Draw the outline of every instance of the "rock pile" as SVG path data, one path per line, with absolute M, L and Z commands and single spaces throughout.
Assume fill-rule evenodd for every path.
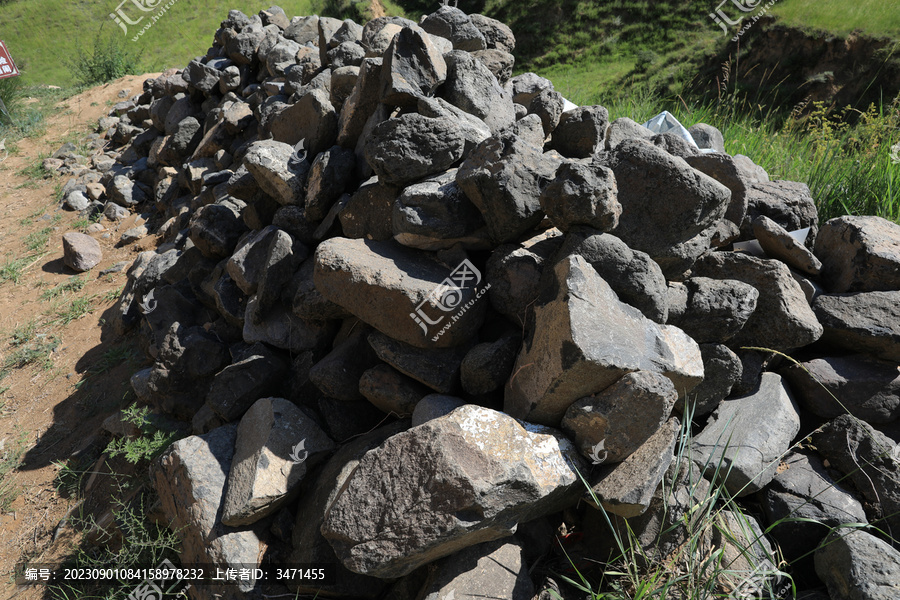
M 529 564 L 551 547 L 560 513 L 585 496 L 584 473 L 598 501 L 619 524 L 626 517 L 646 549 L 677 546 L 678 532 L 663 531 L 690 499 L 684 480 L 718 479 L 734 497 L 756 494 L 766 526 L 790 514 L 820 521 L 781 524 L 770 533 L 792 560 L 817 547 L 834 525 L 869 521 L 888 534 L 900 532 L 900 472 L 893 440 L 875 429 L 900 418 L 900 227 L 876 217 L 841 217 L 819 226 L 814 200 L 804 184 L 772 180 L 750 158 L 725 154 L 720 132 L 705 124 L 690 128 L 708 153 L 670 134 L 655 134 L 624 117 L 611 121 L 603 106 L 573 107 L 547 80 L 531 73 L 511 77 L 515 38 L 504 24 L 445 5 L 417 23 L 391 16 L 358 23 L 314 16 L 289 18 L 276 6 L 251 17 L 231 10 L 206 55 L 146 83 L 142 93 L 116 105 L 100 131 L 120 149 L 92 157 L 93 169 L 67 183 L 64 202 L 74 209 L 114 216 L 143 209 L 160 247 L 137 256 L 115 312 L 120 333 L 136 329 L 153 364 L 132 376 L 139 400 L 192 424 L 194 435 L 173 444 L 151 470 L 166 513 L 183 538 L 183 564 L 255 565 L 262 561 L 329 565 L 333 580 L 292 583 L 292 591 L 342 598 L 463 598 L 490 590 L 492 597 L 532 598 Z M 861 531 L 815 555 L 814 569 L 836 600 L 851 586 L 854 598 L 888 598 L 844 576 L 849 564 L 870 559 L 900 565 L 900 552 Z M 246 581 L 237 586 L 194 587 L 194 598 L 250 598 L 265 582 Z M 683 419 L 710 418 L 682 453 L 694 467 L 673 463 Z M 763 257 L 732 251 L 732 242 L 758 239 Z M 776 361 L 760 347 L 792 354 L 803 362 Z M 609 531 L 596 534 L 592 551 L 609 544 Z M 812 448 L 791 446 L 815 429 Z M 809 227 L 805 244 L 787 233 Z

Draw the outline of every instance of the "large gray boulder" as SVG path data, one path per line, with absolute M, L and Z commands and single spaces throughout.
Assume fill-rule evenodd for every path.
M 769 257 L 780 260 L 789 266 L 808 275 L 818 275 L 822 267 L 820 260 L 808 249 L 791 235 L 782 227 L 764 215 L 760 215 L 752 221 L 753 233 L 761 247 Z
M 242 418 L 238 427 L 232 464 L 228 476 L 222 511 L 222 523 L 235 527 L 253 523 L 274 512 L 291 499 L 299 489 L 298 485 L 312 467 L 334 449 L 334 444 L 312 419 L 293 403 L 281 398 L 262 398 L 251 406 Z
M 281 204 L 298 204 L 302 202 L 309 169 L 309 164 L 305 161 L 287 166 L 293 152 L 293 147 L 287 143 L 271 140 L 254 141 L 245 155 L 244 165 L 253 177 L 261 189 Z
M 474 149 L 461 165 L 457 173 L 457 182 L 467 196 L 479 209 L 495 242 L 506 242 L 512 240 L 537 225 L 543 217 L 539 200 L 543 186 L 554 177 L 559 161 L 542 153 L 540 148 L 513 134 L 499 134 L 487 139 Z
M 866 501 L 867 514 L 870 522 L 884 531 L 900 532 L 900 462 L 897 458 L 897 445 L 894 440 L 854 417 L 844 414 L 826 424 L 812 439 L 815 449 L 829 462 L 830 466 L 847 477 L 840 480 L 850 482 Z
M 587 158 L 604 149 L 606 133 L 609 123 L 609 114 L 605 107 L 597 106 L 583 106 L 563 112 L 551 138 L 551 147 L 564 156 L 570 158 Z
M 444 55 L 447 66 L 447 78 L 441 89 L 441 96 L 452 105 L 457 107 L 483 121 L 493 134 L 515 123 L 515 111 L 511 95 L 500 86 L 496 78 L 484 64 L 468 52 L 455 50 Z
M 862 355 L 817 358 L 797 364 L 792 364 L 782 369 L 781 373 L 789 382 L 800 404 L 815 415 L 829 419 L 849 413 L 871 424 L 888 423 L 900 418 L 900 373 L 895 362 L 883 361 Z
M 895 290 L 900 289 L 900 225 L 876 216 L 843 216 L 829 220 L 823 227 L 816 238 L 815 253 L 823 263 L 823 280 L 828 290 L 834 293 Z
M 445 416 L 430 421 L 392 437 L 364 456 L 330 509 L 322 526 L 322 534 L 328 539 L 344 566 L 355 572 L 386 578 L 401 577 L 424 565 L 473 545 L 512 535 L 518 522 L 525 522 L 564 507 L 577 498 L 582 486 L 576 470 L 583 467 L 573 446 L 559 431 L 531 426 L 526 427 L 508 415 L 482 407 L 466 405 Z M 386 470 L 394 473 L 388 480 L 383 476 Z
M 184 564 L 206 564 L 220 567 L 253 568 L 258 562 L 260 554 L 264 547 L 264 527 L 232 529 L 221 522 L 221 508 L 227 476 L 233 461 L 237 424 L 230 424 L 218 428 L 202 436 L 191 436 L 173 443 L 151 466 L 151 480 L 160 500 L 162 510 L 181 542 L 180 557 Z M 255 587 L 255 580 L 245 580 L 233 585 L 213 584 L 206 589 L 209 595 L 201 598 L 212 598 L 215 593 L 228 600 L 237 600 Z
M 316 251 L 315 284 L 323 296 L 388 336 L 419 348 L 443 348 L 457 345 L 473 337 L 482 324 L 486 302 L 481 300 L 480 275 L 468 261 L 453 269 L 446 267 L 427 254 L 388 242 L 332 238 L 320 244 Z M 454 287 L 440 287 L 449 278 L 460 285 Z
M 708 476 L 717 476 L 733 496 L 741 497 L 760 490 L 774 478 L 781 458 L 800 429 L 800 419 L 795 402 L 779 374 L 763 373 L 759 389 L 746 396 L 726 399 L 718 407 L 701 433 L 693 438 L 693 459 Z
M 753 286 L 759 293 L 755 309 L 740 330 L 729 342 L 736 345 L 764 347 L 782 351 L 805 346 L 819 339 L 824 330 L 809 305 L 802 289 L 792 275 L 788 267 L 779 261 L 752 257 L 734 252 L 714 252 L 704 256 L 694 266 L 694 275 L 722 280 L 737 280 Z
M 703 379 L 702 361 L 698 345 L 678 328 L 657 325 L 645 317 L 636 309 L 620 302 L 610 287 L 582 257 L 575 255 L 560 261 L 554 268 L 554 276 L 545 289 L 546 299 L 535 308 L 534 324 L 517 359 L 512 375 L 505 389 L 504 409 L 515 417 L 550 425 L 557 425 L 571 404 L 580 398 L 604 390 L 629 372 L 641 370 L 663 374 L 671 380 L 679 394 L 686 394 Z
M 617 199 L 617 187 L 615 178 L 611 170 L 599 165 L 585 165 L 574 162 L 564 162 L 557 170 L 554 178 L 544 189 L 540 197 L 540 205 L 552 223 L 563 232 L 567 232 L 572 226 L 581 225 L 591 227 L 601 232 L 610 231 L 616 227 L 622 209 Z
M 667 295 L 669 310 L 667 323 L 681 328 L 699 343 L 723 343 L 734 337 L 744 326 L 757 308 L 759 291 L 751 285 L 734 279 L 711 279 L 707 277 L 691 277 L 682 283 L 670 282 Z
M 313 157 L 335 144 L 338 132 L 338 116 L 327 91 L 319 89 L 313 89 L 300 97 L 295 103 L 290 105 L 275 116 L 271 125 L 273 139 L 295 146 L 300 140 L 305 140 L 304 146 L 309 156 Z
M 852 529 L 848 530 L 840 529 L 833 532 L 817 550 L 815 556 L 816 573 L 826 585 L 831 598 L 854 600 L 895 600 L 900 592 L 900 553 L 885 542 L 865 531 Z
M 728 188 L 731 192 L 731 199 L 723 218 L 727 219 L 740 228 L 746 216 L 747 208 L 747 188 L 753 182 L 751 178 L 747 177 L 737 164 L 735 158 L 721 152 L 703 153 L 686 157 L 685 160 L 690 166 L 711 177 Z
M 599 275 L 609 284 L 620 300 L 638 309 L 648 318 L 658 323 L 666 323 L 669 315 L 668 289 L 664 275 L 658 264 L 645 253 L 629 248 L 623 241 L 611 234 L 604 234 L 592 229 L 580 227 L 571 229 L 565 237 L 563 244 L 556 256 L 556 261 L 568 256 L 576 254 L 581 256 L 592 265 Z
M 661 374 L 644 371 L 638 371 L 626 374 L 606 389 L 592 396 L 580 399 L 567 409 L 561 423 L 562 429 L 568 433 L 584 456 L 597 462 L 614 463 L 623 461 L 649 439 L 668 420 L 679 394 L 670 380 Z
M 780 469 L 773 480 L 760 495 L 762 507 L 768 523 L 776 526 L 771 531 L 772 538 L 779 544 L 787 560 L 793 563 L 821 543 L 831 528 L 850 523 L 868 523 L 861 504 L 852 494 L 830 476 L 821 458 L 814 454 L 792 452 L 782 459 L 786 468 Z M 811 557 L 803 562 L 810 563 Z
M 445 171 L 462 158 L 465 147 L 465 137 L 456 122 L 448 118 L 429 118 L 416 113 L 410 113 L 389 119 L 377 125 L 365 141 L 365 159 L 384 184 L 403 185 Z
M 747 191 L 747 217 L 741 227 L 742 239 L 753 239 L 752 223 L 758 216 L 765 215 L 777 223 L 787 231 L 793 231 L 809 227 L 811 228 L 806 244 L 810 248 L 818 233 L 818 215 L 814 200 L 807 185 L 803 183 L 786 181 L 751 182 Z
M 512 600 L 532 600 L 534 589 L 525 558 L 525 552 L 521 543 L 514 539 L 488 542 L 469 547 L 436 563 L 434 569 L 420 592 L 422 600 L 442 600 L 448 598 L 462 600 L 481 598 L 502 598 Z
M 77 272 L 82 272 L 87 271 L 99 264 L 102 259 L 102 250 L 98 241 L 86 234 L 78 232 L 67 232 L 62 236 L 63 248 L 63 261 L 65 265 Z
M 458 8 L 444 4 L 437 11 L 423 17 L 419 25 L 428 33 L 450 40 L 455 50 L 472 52 L 485 49 L 487 45 L 484 35 L 468 15 Z
M 420 97 L 433 95 L 434 91 L 447 79 L 447 66 L 440 52 L 432 42 L 430 36 L 418 28 L 404 27 L 393 38 L 384 55 L 384 61 L 381 74 L 381 102 L 389 105 L 400 106 L 414 105 Z
M 731 198 L 730 190 L 710 177 L 690 167 L 683 159 L 673 156 L 661 149 L 638 140 L 627 140 L 616 147 L 609 160 L 619 189 L 618 197 L 622 210 L 618 226 L 613 232 L 632 248 L 646 252 L 651 256 L 662 255 L 673 247 L 692 239 L 724 216 Z
M 818 296 L 813 305 L 816 316 L 824 328 L 823 340 L 845 349 L 868 354 L 889 360 L 900 360 L 900 291 L 876 291 L 849 294 L 823 295 Z

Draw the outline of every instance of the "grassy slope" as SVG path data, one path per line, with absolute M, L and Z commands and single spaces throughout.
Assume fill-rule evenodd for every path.
M 195 0 L 178 0 L 136 43 L 130 40 L 149 19 L 130 27 L 128 36 L 108 16 L 118 5 L 116 0 L 93 1 L 79 0 L 73 2 L 62 0 L 16 0 L 11 3 L 0 5 L 0 33 L 17 63 L 24 65 L 24 78 L 28 84 L 47 84 L 66 85 L 74 82 L 65 62 L 78 47 L 89 51 L 97 34 L 118 36 L 127 48 L 142 51 L 142 65 L 149 71 L 184 65 L 193 57 L 205 53 L 212 42 L 214 33 L 230 9 L 237 8 L 251 15 L 272 5 L 272 1 L 228 0 L 205 0 L 200 7 Z M 315 0 L 283 0 L 279 3 L 288 15 L 314 14 Z M 122 8 L 133 20 L 137 12 L 130 4 Z M 40 15 L 38 25 L 35 15 Z
M 782 0 L 772 8 L 771 13 L 779 18 L 786 24 L 798 27 L 811 27 L 839 34 L 844 34 L 859 29 L 872 36 L 900 37 L 900 11 L 897 2 L 861 0 L 857 1 L 839 0 Z

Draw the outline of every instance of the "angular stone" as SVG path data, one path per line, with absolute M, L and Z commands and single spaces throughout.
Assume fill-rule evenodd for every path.
M 310 156 L 316 156 L 335 144 L 338 132 L 338 117 L 328 92 L 320 89 L 313 89 L 303 95 L 293 104 L 276 115 L 272 120 L 271 129 L 274 140 L 294 146 L 304 139 L 304 147 Z
M 481 214 L 456 183 L 456 168 L 405 188 L 393 205 L 392 216 L 393 237 L 398 243 L 410 247 L 433 251 L 451 248 L 459 244 L 466 249 L 487 249 L 492 246 Z
M 656 491 L 674 457 L 674 452 L 680 429 L 680 424 L 677 418 L 671 418 L 622 462 L 614 466 L 604 468 L 594 480 L 591 489 L 593 493 L 585 495 L 585 500 L 596 507 L 595 496 L 605 511 L 627 518 L 638 516 L 647 510 Z
M 528 521 L 568 505 L 581 490 L 576 470 L 580 463 L 573 446 L 559 432 L 534 426 L 527 429 L 506 414 L 468 404 L 444 416 L 394 436 L 364 456 L 332 506 L 321 529 L 342 562 L 351 571 L 388 578 L 405 576 L 420 566 L 472 545 L 511 535 L 518 522 Z M 385 468 L 394 474 L 389 481 L 384 479 Z
M 788 560 L 795 566 L 798 559 L 820 544 L 831 528 L 840 526 L 846 523 L 868 523 L 861 504 L 843 486 L 832 479 L 822 461 L 817 455 L 792 452 L 782 460 L 784 466 L 761 494 L 762 506 L 767 522 L 775 525 L 770 534 L 779 545 Z M 808 521 L 792 521 L 787 519 L 808 519 Z M 803 562 L 811 562 L 812 556 Z
M 671 155 L 685 159 L 689 157 L 697 154 L 697 148 L 676 134 L 667 131 L 653 136 L 649 141 L 654 145 L 664 150 Z
M 447 79 L 447 66 L 441 54 L 428 35 L 418 28 L 404 27 L 392 40 L 384 55 L 384 62 L 381 74 L 381 88 L 380 101 L 385 104 L 397 106 L 415 105 L 419 97 L 431 95 Z
M 226 271 L 234 282 L 244 294 L 251 295 L 256 293 L 259 280 L 263 270 L 269 245 L 279 229 L 273 224 L 253 233 L 242 239 L 235 251 L 226 263 Z
M 84 210 L 89 207 L 90 201 L 83 191 L 76 189 L 73 190 L 65 196 L 64 204 L 69 210 L 80 211 Z
M 750 284 L 734 279 L 711 279 L 707 277 L 692 277 L 681 283 L 670 283 L 669 288 L 669 318 L 668 323 L 681 328 L 699 343 L 722 343 L 728 341 L 740 331 L 755 312 L 760 294 L 758 290 Z
M 449 168 L 462 157 L 465 146 L 465 139 L 460 129 L 453 120 L 446 118 L 428 118 L 413 112 L 398 117 L 389 119 L 377 125 L 365 141 L 365 159 L 384 184 L 401 185 L 443 172 Z
M 759 293 L 756 308 L 736 335 L 728 341 L 736 345 L 764 347 L 784 351 L 805 346 L 819 339 L 822 335 L 822 327 L 806 300 L 805 294 L 790 272 L 787 266 L 779 261 L 756 258 L 733 252 L 713 252 L 705 256 L 694 265 L 694 275 L 722 280 L 731 279 L 741 281 L 754 287 Z
M 237 424 L 221 426 L 202 436 L 192 436 L 176 441 L 151 465 L 151 478 L 165 514 L 181 541 L 180 557 L 184 564 L 202 564 L 215 565 L 222 568 L 237 567 L 251 568 L 258 563 L 259 556 L 265 545 L 262 540 L 263 530 L 249 528 L 231 529 L 221 523 L 220 512 L 226 480 L 232 462 Z M 205 588 L 210 594 L 219 593 L 224 598 L 236 598 L 238 594 L 250 592 L 255 586 L 255 581 L 237 582 L 237 587 L 221 585 L 211 585 Z
M 373 405 L 386 414 L 393 414 L 403 417 L 411 415 L 421 399 L 430 394 L 432 390 L 409 377 L 400 373 L 390 366 L 385 364 L 379 364 L 364 372 L 359 381 L 359 392 Z
M 622 209 L 618 226 L 612 233 L 624 241 L 632 248 L 646 252 L 652 257 L 663 254 L 672 247 L 685 242 L 698 235 L 723 217 L 730 201 L 730 190 L 715 180 L 692 168 L 682 159 L 671 155 L 661 149 L 637 140 L 620 143 L 612 154 L 610 162 L 618 187 L 618 199 Z
M 864 500 L 869 522 L 884 531 L 900 531 L 900 477 L 900 462 L 895 441 L 864 422 L 850 415 L 844 414 L 827 423 L 819 432 L 813 434 L 812 441 L 819 454 L 828 460 L 830 466 L 845 476 L 839 479 L 853 485 Z
M 233 203 L 221 204 L 210 204 L 202 207 L 195 212 L 188 223 L 191 241 L 199 248 L 203 255 L 212 258 L 224 258 L 230 256 L 242 235 L 248 231 Z
M 342 105 L 339 117 L 337 143 L 349 149 L 355 147 L 366 123 L 377 107 L 381 84 L 382 64 L 382 58 L 367 58 L 360 64 L 358 77 L 352 91 Z
M 401 191 L 399 187 L 383 183 L 375 176 L 360 185 L 351 197 L 349 202 L 343 207 L 338 216 L 345 237 L 354 239 L 365 238 L 381 241 L 389 240 L 392 236 L 392 215 L 394 203 Z
M 511 53 L 514 51 L 516 43 L 515 37 L 510 27 L 498 20 L 479 14 L 470 14 L 469 18 L 482 34 L 485 40 L 487 49 L 499 49 Z
M 321 243 L 316 252 L 315 284 L 324 297 L 343 307 L 352 314 L 392 338 L 419 348 L 444 348 L 458 345 L 472 338 L 480 327 L 487 304 L 479 299 L 483 288 L 476 287 L 480 281 L 480 274 L 468 273 L 464 286 L 447 290 L 431 304 L 430 299 L 436 288 L 460 268 L 451 270 L 427 255 L 392 243 L 332 238 Z
M 667 323 L 669 309 L 668 290 L 663 273 L 659 266 L 645 253 L 631 249 L 617 237 L 586 228 L 576 228 L 569 232 L 555 259 L 556 262 L 567 256 L 576 254 L 581 256 L 592 265 L 599 275 L 609 284 L 620 300 L 638 309 L 648 318 L 658 323 Z
M 815 252 L 824 265 L 822 276 L 825 285 L 832 293 L 900 290 L 900 225 L 875 216 L 844 216 L 829 220 L 821 229 L 816 239 Z
M 719 344 L 706 344 L 701 343 L 700 347 L 704 371 L 704 380 L 692 390 L 686 399 L 679 399 L 674 409 L 683 414 L 687 403 L 693 417 L 699 417 L 710 413 L 730 394 L 736 383 L 740 381 L 743 373 L 743 365 L 739 357 L 725 345 Z
M 334 444 L 315 422 L 293 403 L 281 398 L 261 398 L 250 407 L 241 419 L 237 432 L 232 465 L 228 475 L 222 510 L 222 523 L 234 527 L 247 525 L 275 512 L 299 491 L 298 485 L 313 467 L 335 448 Z
M 848 530 L 840 529 L 833 532 L 817 550 L 815 554 L 815 564 L 817 576 L 826 584 L 831 598 L 859 600 L 895 600 L 900 592 L 900 553 L 885 542 L 865 531 L 852 529 Z
M 255 141 L 250 147 L 245 155 L 244 164 L 262 190 L 283 205 L 299 204 L 302 200 L 310 165 L 304 161 L 293 163 L 293 168 L 288 164 L 294 151 L 292 147 L 285 143 L 272 140 Z
M 821 295 L 814 301 L 813 308 L 816 316 L 824 327 L 823 341 L 852 351 L 866 353 L 883 359 L 900 361 L 900 291 L 876 291 L 851 294 Z
M 369 327 L 359 326 L 344 340 L 335 346 L 333 350 L 309 370 L 309 380 L 325 395 L 336 400 L 349 401 L 365 399 L 359 390 L 361 377 L 365 371 L 379 364 L 375 353 L 368 343 Z
M 488 49 L 472 53 L 472 55 L 487 67 L 497 80 L 500 85 L 505 87 L 512 75 L 515 62 L 515 57 L 511 53 L 498 49 Z
M 102 251 L 99 242 L 95 239 L 85 234 L 77 232 L 67 232 L 62 236 L 63 248 L 63 261 L 65 265 L 77 272 L 84 272 L 89 270 L 98 264 L 102 259 Z
M 631 139 L 643 139 L 648 140 L 654 135 L 652 131 L 627 117 L 620 117 L 609 124 L 606 134 L 606 140 L 605 144 L 607 150 L 612 150 L 625 141 Z
M 242 335 L 245 342 L 249 344 L 263 342 L 275 347 L 297 353 L 309 350 L 322 348 L 330 342 L 334 334 L 334 326 L 332 322 L 300 318 L 294 315 L 289 308 L 279 303 L 264 313 L 261 309 L 258 295 L 250 298 L 247 305 Z
M 491 136 L 491 131 L 483 120 L 451 104 L 443 98 L 420 98 L 417 104 L 418 113 L 431 118 L 445 117 L 455 121 L 460 129 L 465 140 L 464 158 L 480 143 Z
M 822 264 L 811 251 L 801 244 L 782 227 L 764 215 L 760 215 L 752 222 L 753 232 L 760 245 L 769 257 L 780 260 L 789 266 L 810 275 L 818 275 L 822 268 Z
M 558 124 L 553 133 L 550 146 L 564 156 L 570 158 L 587 158 L 604 149 L 607 129 L 609 125 L 609 115 L 607 109 L 598 105 L 593 106 L 582 106 L 562 113 Z
M 534 589 L 525 560 L 523 547 L 516 541 L 497 540 L 476 545 L 465 549 L 436 563 L 435 570 L 421 591 L 422 600 L 428 600 L 480 598 L 502 598 L 512 600 L 532 600 Z
M 567 409 L 562 421 L 562 427 L 574 440 L 581 453 L 596 463 L 617 463 L 626 459 L 641 446 L 666 423 L 679 396 L 672 382 L 661 374 L 645 371 L 638 371 L 627 374 L 606 389 L 594 395 L 578 400 Z M 650 494 L 656 489 L 654 484 Z
M 615 178 L 611 169 L 598 165 L 585 165 L 573 162 L 564 162 L 557 170 L 554 178 L 544 189 L 540 197 L 541 208 L 554 225 L 563 232 L 567 232 L 573 225 L 584 225 L 602 232 L 609 231 L 617 227 L 622 208 L 617 199 L 618 192 Z
M 702 380 L 702 362 L 698 345 L 676 328 L 664 329 L 647 319 L 636 309 L 620 302 L 610 287 L 582 257 L 571 256 L 555 265 L 555 283 L 546 288 L 547 301 L 535 308 L 535 323 L 518 358 L 505 392 L 504 409 L 512 415 L 538 423 L 558 424 L 570 405 L 578 399 L 605 389 L 629 372 L 641 370 L 660 373 L 672 380 L 679 394 L 686 394 Z M 607 334 L 615 330 L 615 337 Z
M 249 347 L 241 358 L 221 371 L 215 376 L 205 402 L 221 417 L 226 421 L 234 421 L 244 414 L 249 407 L 259 398 L 270 396 L 272 392 L 276 392 L 288 371 L 288 366 L 280 356 L 264 345 L 258 343 Z
M 555 129 L 558 124 L 565 107 L 565 100 L 560 93 L 552 89 L 544 89 L 534 97 L 528 107 L 528 114 L 533 114 L 538 116 L 541 120 L 544 135 L 549 136 Z
M 558 161 L 542 153 L 540 148 L 513 134 L 498 134 L 484 141 L 472 151 L 457 171 L 457 182 L 467 196 L 481 212 L 495 242 L 504 242 L 512 240 L 537 225 L 543 216 L 539 200 L 544 182 L 552 179 L 558 166 Z
M 706 174 L 727 187 L 731 192 L 731 199 L 724 217 L 740 228 L 746 217 L 748 203 L 747 198 L 747 189 L 754 180 L 745 175 L 738 165 L 736 159 L 726 154 L 718 153 L 702 153 L 687 157 L 685 161 L 694 168 Z
M 508 335 L 494 342 L 485 342 L 472 347 L 466 354 L 460 366 L 461 381 L 463 388 L 468 394 L 475 395 L 486 394 L 502 388 L 511 374 L 514 363 L 521 344 L 520 336 Z
M 703 123 L 698 123 L 688 128 L 688 130 L 698 147 L 702 149 L 709 149 L 713 150 L 717 153 L 725 153 L 724 138 L 720 130 L 713 126 Z
M 313 162 L 308 174 L 305 204 L 305 213 L 308 219 L 315 221 L 319 221 L 323 219 L 333 204 L 344 192 L 353 179 L 356 158 L 354 151 L 338 146 L 334 146 L 317 156 Z
M 537 298 L 544 267 L 559 249 L 564 239 L 559 230 L 551 229 L 534 236 L 518 244 L 506 244 L 496 248 L 488 261 L 486 277 L 491 286 L 489 296 L 494 309 L 511 320 L 518 326 L 524 326 Z
M 443 4 L 438 10 L 424 17 L 419 24 L 428 33 L 445 38 L 451 41 L 455 50 L 471 52 L 486 49 L 485 37 L 468 15 L 458 8 Z
M 534 73 L 529 72 L 518 75 L 510 80 L 509 85 L 512 91 L 514 102 L 525 107 L 529 106 L 532 100 L 542 91 L 546 89 L 553 90 L 553 85 L 551 81 Z
M 803 407 L 820 417 L 831 419 L 847 412 L 871 424 L 887 423 L 900 418 L 900 373 L 895 363 L 877 360 L 863 355 L 838 357 L 825 357 L 787 366 L 780 371 L 790 384 L 798 400 Z
M 818 233 L 818 216 L 814 200 L 807 185 L 803 183 L 786 181 L 750 183 L 747 193 L 747 217 L 742 226 L 742 238 L 753 239 L 752 222 L 760 215 L 765 215 L 788 231 L 794 231 L 808 227 L 811 228 L 806 244 L 810 248 Z
M 460 384 L 460 366 L 467 349 L 463 347 L 423 350 L 395 340 L 382 333 L 374 332 L 368 336 L 369 344 L 379 358 L 402 373 L 422 383 L 437 392 L 447 394 L 457 391 Z
M 408 422 L 400 421 L 383 426 L 347 442 L 324 464 L 313 485 L 303 486 L 297 503 L 296 518 L 291 536 L 293 549 L 289 558 L 292 564 L 328 564 L 338 571 L 334 583 L 324 585 L 318 581 L 295 580 L 291 585 L 291 591 L 300 594 L 326 594 L 338 597 L 358 597 L 374 600 L 382 595 L 386 586 L 384 581 L 348 571 L 340 564 L 327 540 L 322 535 L 320 529 L 330 507 L 366 452 L 378 447 L 387 439 L 408 427 Z
M 441 89 L 441 96 L 451 104 L 483 121 L 493 134 L 515 123 L 515 111 L 511 95 L 502 88 L 496 78 L 482 62 L 467 52 L 460 50 L 455 50 L 443 56 L 447 66 L 447 78 Z
M 741 497 L 760 490 L 770 482 L 776 474 L 780 458 L 787 450 L 800 428 L 800 419 L 795 402 L 779 374 L 765 372 L 762 376 L 759 388 L 747 396 L 726 399 L 720 404 L 701 433 L 693 438 L 693 461 L 710 476 L 716 475 L 724 484 L 731 495 Z

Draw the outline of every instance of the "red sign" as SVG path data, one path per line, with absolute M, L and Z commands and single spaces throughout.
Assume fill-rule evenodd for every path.
M 19 72 L 14 63 L 3 41 L 0 41 L 0 79 L 11 77 L 18 76 Z

